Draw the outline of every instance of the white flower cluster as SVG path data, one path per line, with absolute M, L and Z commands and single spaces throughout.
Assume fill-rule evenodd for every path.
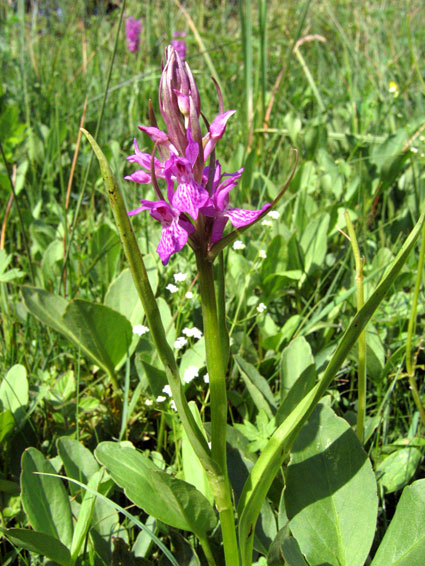
M 183 336 L 181 336 L 177 338 L 174 343 L 174 348 L 177 349 L 181 349 L 188 343 L 187 339 Z
M 198 376 L 199 370 L 196 366 L 190 366 L 184 371 L 183 380 L 186 383 L 190 383 L 194 378 Z
M 140 324 L 133 326 L 133 330 L 132 328 L 133 333 L 139 336 L 141 336 L 148 332 L 149 332 L 149 328 L 143 325 Z
M 202 331 L 195 327 L 190 327 L 192 328 L 185 327 L 182 331 L 183 334 L 188 337 L 192 337 L 198 340 L 202 338 Z

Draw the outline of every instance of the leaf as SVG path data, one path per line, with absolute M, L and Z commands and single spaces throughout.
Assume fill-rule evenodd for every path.
M 94 507 L 96 502 L 96 496 L 92 493 L 88 491 L 85 491 L 82 503 L 79 510 L 77 522 L 75 526 L 71 547 L 71 557 L 74 562 L 77 558 L 81 548 L 85 540 L 91 524 L 94 511 Z M 93 490 L 97 490 L 98 488 L 104 472 L 102 469 L 93 474 L 88 482 L 88 487 Z
M 312 414 L 308 422 L 302 429 L 293 446 L 291 462 L 287 471 L 287 484 L 285 490 L 285 504 L 291 530 L 305 556 L 310 564 L 326 564 L 338 566 L 363 566 L 368 554 L 374 537 L 378 502 L 375 477 L 371 465 L 356 436 L 346 421 L 336 416 L 332 410 L 323 405 L 319 405 Z
M 327 235 L 330 219 L 329 213 L 324 213 L 310 220 L 302 234 L 300 241 L 300 245 L 304 253 L 305 262 L 304 267 L 306 273 L 321 267 L 324 261 L 327 249 Z
M 391 493 L 403 488 L 410 480 L 414 475 L 422 459 L 422 453 L 420 449 L 414 446 L 416 439 L 409 440 L 407 439 L 402 439 L 397 442 L 398 446 L 395 452 L 386 457 L 376 468 L 376 474 L 379 482 L 385 489 L 386 493 Z
M 167 524 L 177 528 L 190 531 L 201 536 L 215 527 L 217 520 L 213 509 L 204 496 L 191 485 L 183 481 L 175 479 L 168 474 L 159 470 L 146 456 L 130 447 L 125 447 L 112 442 L 103 442 L 96 448 L 95 455 L 99 462 L 106 467 L 108 472 L 116 483 L 123 488 L 128 498 L 150 515 Z
M 239 356 L 235 356 L 235 360 L 250 395 L 258 410 L 263 409 L 269 418 L 271 418 L 276 408 L 274 397 L 269 385 L 265 378 L 261 376 L 253 365 L 247 362 Z
M 0 405 L 3 409 L 10 410 L 14 417 L 15 421 L 19 424 L 25 419 L 25 408 L 29 401 L 28 394 L 28 381 L 25 367 L 19 364 L 15 364 L 7 373 L 0 385 Z
M 205 470 L 193 449 L 183 427 L 181 427 L 182 441 L 182 461 L 184 480 L 188 483 L 192 485 L 207 498 L 211 505 L 214 505 L 214 500 Z M 191 401 L 189 405 L 194 418 L 201 430 L 203 430 L 203 427 L 201 417 L 195 402 Z
M 425 479 L 420 479 L 404 489 L 397 506 L 396 511 L 372 562 L 371 566 L 423 566 L 425 562 Z
M 114 373 L 115 369 L 125 360 L 132 338 L 132 331 L 130 323 L 120 314 L 105 306 L 87 301 L 78 299 L 70 302 L 63 316 L 63 320 L 77 344 L 103 368 L 109 373 Z
M 7 437 L 13 430 L 15 421 L 14 420 L 13 415 L 10 410 L 0 412 L 0 442 L 3 442 Z
M 114 374 L 115 370 L 125 361 L 132 338 L 132 332 L 131 325 L 125 317 L 106 306 L 79 299 L 69 302 L 59 296 L 51 294 L 41 289 L 25 286 L 21 289 L 25 305 L 29 311 L 41 321 L 62 334 L 71 341 L 87 355 L 108 374 Z
M 27 529 L 21 529 L 17 528 L 7 529 L 0 528 L 0 530 L 12 543 L 18 547 L 40 555 L 46 557 L 63 566 L 71 566 L 71 556 L 67 547 L 54 537 L 42 532 L 35 531 Z
M 57 442 L 57 446 L 58 452 L 64 465 L 67 476 L 76 479 L 85 484 L 88 484 L 90 478 L 99 470 L 99 466 L 91 452 L 81 443 L 74 439 L 67 437 L 60 437 Z M 70 486 L 71 493 L 75 494 L 81 491 L 78 487 L 71 483 Z
M 24 453 L 22 459 L 21 488 L 21 497 L 24 510 L 32 527 L 36 530 L 51 536 L 62 542 L 66 547 L 70 547 L 72 539 L 73 529 L 71 510 L 67 493 L 63 484 L 60 479 L 39 475 L 34 472 L 55 473 L 55 469 L 36 448 L 28 448 Z

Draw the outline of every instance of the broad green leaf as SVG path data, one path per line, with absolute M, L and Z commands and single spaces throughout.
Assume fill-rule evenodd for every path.
M 10 410 L 14 417 L 15 420 L 19 425 L 25 417 L 25 408 L 29 401 L 28 394 L 28 381 L 25 367 L 19 364 L 16 364 L 11 368 L 3 378 L 0 384 L 0 407 L 6 410 Z
M 67 300 L 60 296 L 52 294 L 42 289 L 26 286 L 22 286 L 22 293 L 25 305 L 29 312 L 39 319 L 42 323 L 46 324 L 55 330 L 71 339 L 66 326 L 63 322 L 62 317 L 68 304 Z
M 168 474 L 159 470 L 147 457 L 134 449 L 111 442 L 103 442 L 96 448 L 95 455 L 99 462 L 106 467 L 107 471 L 118 485 L 123 488 L 128 498 L 150 515 L 167 524 L 177 528 L 190 531 L 201 536 L 213 529 L 216 524 L 216 517 L 213 509 L 204 496 L 191 485 L 183 481 L 175 479 Z
M 196 341 L 192 346 L 185 351 L 180 362 L 179 368 L 181 379 L 184 380 L 184 376 L 185 372 L 189 367 L 194 366 L 200 370 L 206 366 L 205 355 L 205 341 L 203 336 L 201 339 Z
M 72 565 L 70 552 L 66 546 L 55 537 L 42 532 L 26 529 L 15 528 L 7 529 L 0 528 L 0 531 L 4 533 L 8 540 L 18 547 L 50 559 L 62 566 L 70 566 Z
M 43 454 L 34 448 L 28 448 L 24 453 L 22 459 L 21 488 L 21 497 L 24 510 L 33 529 L 51 536 L 62 542 L 66 547 L 70 547 L 73 533 L 73 526 L 69 498 L 62 481 L 56 478 L 40 475 L 36 472 L 54 474 L 56 471 L 50 462 L 44 458 Z
M 90 478 L 99 470 L 99 466 L 91 452 L 80 442 L 74 439 L 67 437 L 58 438 L 57 445 L 57 449 L 65 468 L 66 475 L 83 483 L 88 484 Z M 75 494 L 81 491 L 78 487 L 71 483 L 70 486 L 71 493 Z
M 261 376 L 254 366 L 239 356 L 235 356 L 235 360 L 241 374 L 243 380 L 252 399 L 258 410 L 263 409 L 269 418 L 271 418 L 276 408 L 274 397 L 269 385 L 265 378 Z
M 25 304 L 28 310 L 42 322 L 62 334 L 70 340 L 106 372 L 113 375 L 116 369 L 125 361 L 132 338 L 132 331 L 131 326 L 124 316 L 106 306 L 79 299 L 69 302 L 61 297 L 49 293 L 41 289 L 24 286 L 22 290 Z
M 95 360 L 97 364 L 111 373 L 125 360 L 132 338 L 132 331 L 130 323 L 122 315 L 103 305 L 77 299 L 70 302 L 63 316 L 63 321 L 76 342 L 82 349 Z
M 369 552 L 374 537 L 378 502 L 375 477 L 371 465 L 356 436 L 346 421 L 336 416 L 332 410 L 323 405 L 319 405 L 301 431 L 292 448 L 292 458 L 287 473 L 287 484 L 285 490 L 285 504 L 291 530 L 308 562 L 313 565 L 326 564 L 334 566 L 363 566 Z
M 371 566 L 424 566 L 425 560 L 425 479 L 420 479 L 404 489 L 397 506 L 395 513 L 372 562 Z
M 415 439 L 410 440 L 406 439 L 402 439 L 397 442 L 397 450 L 385 458 L 376 468 L 376 473 L 379 483 L 384 487 L 386 492 L 389 493 L 402 489 L 410 480 L 414 475 L 422 459 L 422 452 L 418 447 Z M 417 439 L 419 444 L 421 439 Z

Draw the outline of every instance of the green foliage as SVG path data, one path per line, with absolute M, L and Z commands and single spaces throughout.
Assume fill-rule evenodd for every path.
M 175 29 L 187 30 L 188 59 L 201 92 L 204 116 L 217 114 L 213 74 L 223 87 L 226 108 L 237 109 L 216 152 L 225 172 L 245 168 L 239 187 L 232 190 L 232 205 L 253 208 L 275 199 L 293 164 L 292 147 L 300 153 L 296 175 L 278 207 L 279 219 L 267 218 L 239 236 L 246 248 L 225 250 L 227 324 L 231 350 L 227 375 L 229 410 L 228 465 L 235 501 L 239 502 L 243 485 L 274 430 L 313 392 L 356 310 L 354 270 L 343 211 L 347 210 L 353 222 L 364 261 L 366 299 L 370 296 L 423 210 L 425 201 L 424 87 L 419 51 L 425 39 L 423 11 L 396 3 L 262 2 L 184 2 L 192 24 L 174 2 L 159 11 L 155 3 L 127 0 L 126 14 L 143 19 L 141 49 L 136 55 L 127 51 L 122 27 L 108 84 L 119 13 L 104 3 L 75 1 L 32 5 L 0 3 L 0 141 L 0 191 L 2 210 L 0 249 L 0 524 L 3 534 L 0 562 L 11 565 L 50 563 L 88 565 L 173 563 L 173 556 L 159 557 L 169 547 L 181 564 L 206 564 L 205 554 L 192 535 L 165 524 L 164 508 L 178 527 L 194 529 L 191 508 L 195 506 L 217 562 L 221 566 L 220 542 L 208 479 L 163 389 L 168 382 L 150 331 L 139 338 L 131 326 L 146 324 L 146 314 L 138 298 L 89 144 L 76 142 L 81 119 L 105 152 L 124 195 L 127 209 L 135 208 L 140 198 L 152 199 L 153 189 L 122 180 L 135 169 L 127 160 L 135 134 L 141 151 L 152 151 L 151 141 L 136 126 L 149 123 L 147 99 L 151 99 L 160 123 L 156 91 L 164 48 Z M 357 354 L 354 348 L 337 373 L 325 399 L 337 416 L 324 407 L 308 422 L 272 484 L 254 530 L 255 564 L 301 566 L 345 561 L 348 555 L 357 564 L 423 566 L 423 479 L 424 470 L 423 429 L 406 376 L 406 334 L 418 264 L 417 250 L 413 250 L 367 329 L 367 393 L 365 449 L 373 460 L 379 495 L 376 539 L 368 557 L 376 505 L 370 466 L 349 427 L 357 410 Z M 185 328 L 203 328 L 192 249 L 181 251 L 164 269 L 155 255 L 159 231 L 147 212 L 131 219 L 166 331 L 182 377 L 189 367 L 199 374 L 183 388 L 199 427 L 209 430 L 210 398 L 205 377 L 204 339 L 190 338 L 181 349 L 172 347 Z M 92 452 L 102 441 L 129 439 L 142 454 L 122 444 L 109 449 L 126 458 L 140 454 L 144 490 L 118 474 L 120 458 L 114 452 L 115 482 L 102 471 Z M 423 328 L 425 303 L 421 286 L 411 353 L 423 403 Z M 131 494 L 137 496 L 133 519 L 117 511 Z M 39 475 L 32 472 L 57 473 L 62 465 L 65 476 L 90 488 Z M 341 527 L 339 536 L 322 515 L 332 502 L 338 511 L 332 523 Z M 173 295 L 166 288 L 176 273 L 188 274 Z M 350 445 L 360 469 L 348 472 L 347 452 Z M 155 490 L 168 494 L 174 505 L 154 496 Z M 144 524 L 165 544 L 161 551 Z M 287 511 L 280 499 L 286 478 Z M 312 498 L 297 512 L 297 498 Z M 334 484 L 324 484 L 322 471 L 329 472 Z M 360 496 L 367 484 L 370 498 Z

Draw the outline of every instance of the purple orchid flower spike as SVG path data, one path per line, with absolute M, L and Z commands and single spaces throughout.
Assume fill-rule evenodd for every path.
M 143 184 L 152 183 L 159 200 L 153 201 L 141 200 L 142 206 L 129 212 L 130 216 L 149 209 L 151 216 L 162 224 L 161 236 L 157 251 L 164 265 L 168 263 L 171 256 L 181 250 L 189 240 L 197 254 L 209 254 L 213 247 L 232 236 L 222 237 L 228 220 L 236 228 L 243 228 L 255 222 L 271 205 L 266 203 L 260 210 L 248 210 L 231 206 L 229 196 L 242 174 L 243 169 L 230 173 L 222 173 L 221 166 L 215 159 L 215 147 L 224 134 L 229 120 L 236 110 L 224 111 L 221 93 L 218 88 L 219 113 L 210 124 L 205 120 L 208 130 L 203 135 L 199 119 L 201 107 L 199 93 L 190 68 L 170 45 L 166 52 L 166 61 L 161 77 L 159 98 L 160 108 L 166 127 L 166 131 L 159 130 L 155 119 L 150 127 L 138 126 L 155 143 L 153 155 L 141 151 L 135 140 L 135 153 L 126 158 L 143 168 L 124 178 Z M 161 179 L 166 181 L 166 201 L 158 184 Z M 154 154 L 157 148 L 161 159 Z
M 127 45 L 130 52 L 137 52 L 139 49 L 141 29 L 142 30 L 141 20 L 137 20 L 130 16 L 126 21 L 126 25 Z

